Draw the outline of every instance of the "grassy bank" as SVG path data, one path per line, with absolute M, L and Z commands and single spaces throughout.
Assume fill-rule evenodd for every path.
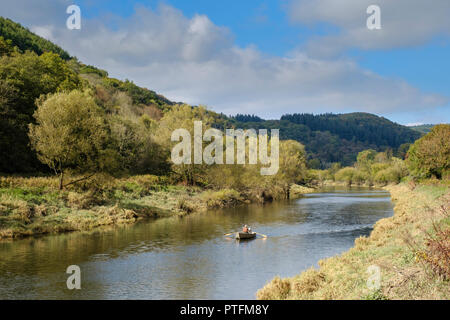
M 75 231 L 89 230 L 102 226 L 118 224 L 132 223 L 145 218 L 153 218 L 173 216 L 182 216 L 190 213 L 211 209 L 241 205 L 255 201 L 263 201 L 250 193 L 242 193 L 232 189 L 212 190 L 205 190 L 198 187 L 188 187 L 180 185 L 171 185 L 167 178 L 148 175 L 143 175 L 120 179 L 98 176 L 86 182 L 72 185 L 60 192 L 58 179 L 53 177 L 0 177 L 0 238 L 19 238 L 28 236 Z M 304 187 L 294 186 L 295 194 L 305 193 L 312 190 Z
M 450 299 L 450 263 L 449 259 L 450 241 L 450 189 L 447 181 L 446 185 L 405 183 L 386 187 L 390 192 L 395 205 L 393 217 L 382 219 L 375 224 L 374 229 L 369 237 L 361 237 L 355 240 L 355 246 L 341 255 L 319 261 L 319 269 L 312 268 L 294 277 L 283 279 L 277 277 L 257 292 L 258 299 Z M 370 275 L 367 270 L 370 265 L 377 265 L 381 271 L 381 288 L 375 291 L 368 289 L 367 282 Z
M 34 177 L 30 178 L 12 177 L 0 177 L 0 238 L 17 238 L 26 236 L 82 230 L 88 230 L 101 226 L 134 222 L 142 218 L 159 217 L 185 214 L 187 209 L 195 207 L 190 203 L 201 193 L 198 189 L 178 186 L 169 186 L 163 177 L 147 176 L 137 176 L 125 179 L 114 179 L 99 177 L 86 183 L 73 185 L 62 191 L 58 190 L 58 179 L 51 177 Z M 182 206 L 180 199 L 184 199 Z

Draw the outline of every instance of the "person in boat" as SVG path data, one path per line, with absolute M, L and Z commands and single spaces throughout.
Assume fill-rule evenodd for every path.
M 244 233 L 249 233 L 249 227 L 246 225 L 245 224 L 242 230 Z

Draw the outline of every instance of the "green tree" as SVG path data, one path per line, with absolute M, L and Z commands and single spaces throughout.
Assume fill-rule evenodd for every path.
M 308 168 L 313 169 L 320 169 L 321 167 L 321 163 L 319 159 L 315 158 L 313 159 L 308 160 L 307 164 Z
M 28 125 L 34 121 L 32 115 L 36 108 L 35 102 L 40 95 L 78 88 L 81 84 L 80 80 L 76 74 L 68 68 L 64 61 L 58 55 L 51 53 L 45 53 L 41 57 L 30 51 L 23 54 L 15 53 L 10 56 L 0 56 L 0 101 L 3 101 L 0 105 L 1 122 L 0 131 L 0 172 L 10 173 L 32 171 L 45 168 L 39 162 L 29 146 Z
M 170 151 L 177 142 L 171 142 L 171 136 L 173 131 L 182 128 L 188 130 L 192 140 L 194 137 L 194 121 L 202 121 L 203 134 L 207 129 L 211 127 L 215 120 L 213 115 L 203 107 L 194 107 L 187 105 L 177 105 L 172 107 L 170 111 L 166 113 L 159 123 L 158 132 L 156 138 L 159 144 L 163 146 L 166 153 L 166 158 L 169 159 L 170 155 Z M 204 164 L 194 164 L 193 158 L 190 164 L 186 164 L 172 165 L 172 170 L 178 177 L 182 181 L 189 185 L 194 185 L 198 183 L 203 183 L 205 179 L 205 173 L 208 166 Z M 193 151 L 193 144 L 191 143 L 191 147 Z M 195 154 L 192 150 L 191 155 Z
M 442 124 L 433 127 L 429 133 L 415 142 L 410 148 L 407 155 L 407 165 L 413 175 L 417 177 L 428 177 L 433 176 L 440 178 L 446 175 L 450 169 L 450 124 Z
M 51 42 L 43 38 L 38 36 L 27 29 L 7 18 L 0 17 L 0 35 L 12 42 L 12 45 L 17 47 L 23 52 L 28 50 L 40 55 L 46 52 L 53 52 L 58 54 L 62 59 L 66 60 L 70 59 L 69 54 L 59 47 Z
M 9 55 L 14 52 L 14 51 L 11 40 L 6 40 L 2 37 L 0 35 L 0 56 L 7 55 Z
M 403 143 L 405 144 L 401 144 L 397 150 L 396 154 L 396 158 L 397 157 L 404 160 L 409 149 L 411 145 L 411 143 Z
M 371 165 L 374 161 L 377 154 L 377 152 L 376 151 L 372 149 L 368 149 L 358 153 L 357 160 L 357 165 L 360 169 L 365 171 L 370 172 L 370 167 Z
M 335 180 L 337 181 L 341 181 L 345 182 L 349 185 L 351 185 L 356 177 L 357 171 L 355 168 L 351 167 L 347 167 L 340 169 L 335 175 Z
M 36 124 L 31 124 L 29 134 L 32 145 L 37 152 L 39 160 L 49 166 L 60 178 L 60 189 L 75 182 L 87 179 L 98 172 L 114 170 L 118 164 L 113 162 L 117 157 L 114 150 L 109 147 L 109 132 L 103 110 L 98 107 L 89 93 L 75 90 L 69 93 L 58 93 L 41 98 L 37 103 L 38 107 L 34 114 Z M 64 184 L 64 174 L 69 171 L 86 175 L 80 179 Z
M 307 173 L 306 160 L 306 154 L 304 146 L 299 142 L 292 140 L 288 140 L 284 141 L 280 141 L 279 166 L 278 172 L 273 176 L 269 177 L 273 185 L 278 185 L 283 191 L 285 198 L 289 198 L 290 196 L 289 192 L 291 184 L 301 182 L 305 178 Z

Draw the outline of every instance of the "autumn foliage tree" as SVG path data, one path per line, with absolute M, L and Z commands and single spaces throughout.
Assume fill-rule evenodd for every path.
M 166 151 L 166 156 L 170 158 L 170 151 L 176 143 L 171 141 L 171 136 L 174 130 L 182 128 L 188 130 L 191 137 L 194 137 L 194 121 L 202 121 L 202 135 L 214 122 L 213 114 L 204 107 L 194 107 L 187 105 L 178 105 L 172 107 L 170 111 L 166 113 L 159 123 L 158 130 L 158 134 L 157 138 Z M 195 164 L 193 160 L 188 164 L 172 164 L 172 173 L 176 175 L 180 180 L 189 185 L 192 185 L 204 183 L 205 177 L 204 178 L 207 167 L 204 163 L 200 164 Z M 193 156 L 193 144 L 190 145 L 192 149 L 191 153 Z
M 411 173 L 417 177 L 429 177 L 434 176 L 438 178 L 441 178 L 449 172 L 450 168 L 450 124 L 441 124 L 433 127 L 430 133 L 415 142 L 410 148 L 407 155 L 407 164 Z
M 30 124 L 29 136 L 33 147 L 36 151 L 39 160 L 49 166 L 60 178 L 60 190 L 76 181 L 64 183 L 64 174 L 68 171 L 80 173 L 86 175 L 79 180 L 86 179 L 98 172 L 109 171 L 116 167 L 117 154 L 110 146 L 110 139 L 108 127 L 103 111 L 95 102 L 91 95 L 85 91 L 74 90 L 69 93 L 58 93 L 41 98 L 37 103 L 38 107 L 34 114 L 36 124 Z

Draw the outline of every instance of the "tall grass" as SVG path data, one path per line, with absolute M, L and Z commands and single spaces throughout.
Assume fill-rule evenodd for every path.
M 450 221 L 448 214 L 450 203 L 450 187 L 443 185 L 420 185 L 401 183 L 402 184 L 387 187 L 395 204 L 393 217 L 382 219 L 376 223 L 370 236 L 356 239 L 354 247 L 341 255 L 319 261 L 319 269 L 310 269 L 297 276 L 283 279 L 275 278 L 258 291 L 257 297 L 261 299 L 450 299 L 450 287 L 448 281 Z M 374 291 L 368 288 L 366 284 L 368 277 L 367 268 L 372 265 L 380 266 L 381 273 L 381 288 Z

